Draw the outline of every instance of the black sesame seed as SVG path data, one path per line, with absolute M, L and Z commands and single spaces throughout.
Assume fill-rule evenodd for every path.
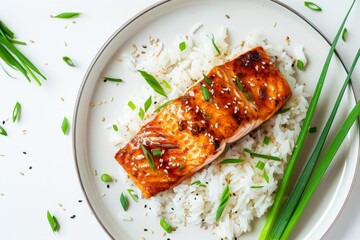
M 147 208 L 147 205 L 145 203 L 144 208 Z
M 107 184 L 107 188 L 110 188 L 110 186 L 111 185 Z
M 151 210 L 151 207 L 149 207 L 149 210 Z
M 157 104 L 157 101 L 154 101 L 154 104 Z
M 27 155 L 26 154 L 28 153 L 24 151 L 23 154 Z
M 75 215 L 73 215 L 69 218 L 73 219 L 77 216 Z
M 32 168 L 32 166 L 29 166 L 30 171 Z
M 145 228 L 144 230 L 145 232 L 149 230 Z
M 174 208 L 170 208 L 173 210 L 174 212 Z
M 79 203 L 83 202 L 81 201 L 83 200 L 78 200 Z
M 2 124 L 5 124 L 5 121 L 3 119 Z

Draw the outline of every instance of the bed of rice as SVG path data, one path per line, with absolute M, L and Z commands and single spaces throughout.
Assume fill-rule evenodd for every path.
M 293 91 L 293 95 L 283 108 L 291 107 L 289 111 L 276 115 L 257 129 L 229 147 L 216 161 L 176 187 L 147 200 L 154 214 L 165 217 L 174 226 L 193 224 L 210 229 L 218 234 L 222 239 L 231 239 L 251 230 L 251 223 L 254 218 L 261 217 L 272 204 L 278 183 L 282 176 L 300 130 L 302 121 L 305 116 L 308 103 L 303 85 L 297 83 L 294 77 L 294 58 L 288 55 L 281 46 L 273 46 L 268 44 L 266 39 L 251 35 L 244 41 L 229 45 L 227 29 L 221 28 L 214 36 L 216 45 L 220 50 L 223 56 L 219 57 L 208 35 L 197 32 L 198 28 L 202 26 L 198 24 L 191 29 L 188 35 L 178 37 L 172 46 L 166 46 L 159 40 L 150 38 L 145 54 L 138 55 L 136 45 L 132 52 L 122 58 L 132 72 L 141 69 L 153 74 L 157 79 L 166 79 L 172 88 L 167 90 L 169 99 L 179 96 L 213 66 L 221 64 L 232 59 L 241 53 L 255 46 L 263 46 L 267 53 L 287 80 Z M 120 131 L 113 133 L 112 139 L 121 147 L 125 145 L 135 134 L 151 115 L 146 113 L 144 121 L 139 120 L 138 112 L 129 109 L 126 114 L 116 121 Z M 230 186 L 231 197 L 220 220 L 216 222 L 215 217 L 222 193 L 226 185 Z M 283 161 L 275 161 L 255 158 L 242 150 L 248 148 L 256 152 L 280 157 Z M 149 92 L 156 103 L 152 108 L 160 106 L 166 99 L 156 94 L 149 87 Z M 221 165 L 217 163 L 227 158 L 240 158 L 246 160 L 242 163 Z M 141 97 L 131 100 L 138 106 L 142 106 L 148 96 Z M 137 189 L 123 171 L 124 178 L 132 189 Z M 256 167 L 258 161 L 262 161 L 266 164 L 263 171 Z M 306 59 L 302 51 L 297 51 L 300 59 L 306 64 Z M 184 41 L 187 48 L 181 52 L 178 44 Z M 190 184 L 198 180 L 207 186 L 205 187 Z M 269 144 L 262 143 L 266 135 L 271 139 Z M 264 170 L 268 176 L 268 180 L 264 178 Z

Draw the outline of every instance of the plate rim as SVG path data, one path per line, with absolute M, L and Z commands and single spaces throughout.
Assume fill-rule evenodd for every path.
M 148 12 L 170 2 L 180 2 L 180 0 L 160 0 L 150 5 L 137 13 L 120 26 L 106 41 L 101 47 L 95 55 L 85 73 L 78 91 L 73 114 L 73 125 L 72 144 L 73 156 L 76 168 L 77 177 L 82 191 L 85 197 L 87 204 L 93 213 L 96 219 L 102 228 L 111 239 L 116 239 L 110 232 L 101 220 L 90 201 L 88 194 L 85 189 L 83 180 L 81 177 L 78 161 L 77 140 L 77 122 L 81 98 L 82 96 L 90 74 L 95 64 L 108 46 L 116 37 L 119 34 L 136 20 Z M 358 151 L 354 177 L 352 178 L 348 193 L 345 198 L 343 203 L 335 217 L 334 220 L 324 232 L 321 237 L 321 239 L 327 235 L 329 231 L 337 221 L 344 209 L 352 192 L 359 168 L 360 154 L 360 140 L 359 142 Z M 331 41 L 308 19 L 298 11 L 286 4 L 278 0 L 269 0 L 272 2 L 284 8 L 297 16 L 316 31 L 326 42 L 331 47 Z M 349 84 L 356 102 L 360 99 L 360 90 L 358 93 L 350 80 Z M 346 73 L 348 74 L 349 72 L 342 59 L 335 48 L 334 54 L 338 58 Z M 357 120 L 358 126 L 360 121 L 360 116 Z M 358 131 L 360 134 L 360 126 Z

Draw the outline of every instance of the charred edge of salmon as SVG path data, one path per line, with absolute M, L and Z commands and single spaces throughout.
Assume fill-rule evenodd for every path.
M 285 103 L 291 97 L 291 90 L 283 76 L 266 54 L 262 47 L 255 47 L 223 65 L 217 66 L 210 70 L 207 76 L 211 81 L 210 85 L 202 79 L 192 86 L 181 96 L 174 100 L 157 114 L 154 118 L 141 128 L 132 140 L 116 153 L 115 158 L 147 198 L 175 186 L 185 179 L 191 176 L 200 169 L 211 162 L 223 152 L 227 144 L 235 141 L 248 133 L 273 116 Z M 159 149 L 163 151 L 163 155 L 159 157 L 153 157 L 156 169 L 152 171 L 140 147 L 141 143 L 150 153 L 152 149 Z M 207 88 L 212 95 L 211 100 L 204 102 L 200 86 Z

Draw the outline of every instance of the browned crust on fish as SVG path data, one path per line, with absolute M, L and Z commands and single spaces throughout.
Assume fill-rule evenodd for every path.
M 291 90 L 283 76 L 269 58 L 262 47 L 255 47 L 231 61 L 210 70 L 207 76 L 211 81 L 210 86 L 202 79 L 192 86 L 181 96 L 175 99 L 158 113 L 154 118 L 141 128 L 132 140 L 117 152 L 115 158 L 141 190 L 146 198 L 153 196 L 160 192 L 175 186 L 218 157 L 225 148 L 226 143 L 234 142 L 248 133 L 273 116 L 285 103 L 291 95 Z M 152 149 L 160 149 L 164 153 L 158 157 L 154 157 L 155 170 L 151 169 L 149 163 L 141 149 L 140 144 L 144 146 L 150 153 Z M 212 98 L 205 102 L 201 89 L 201 85 L 209 90 Z M 241 84 L 240 88 L 237 82 Z

